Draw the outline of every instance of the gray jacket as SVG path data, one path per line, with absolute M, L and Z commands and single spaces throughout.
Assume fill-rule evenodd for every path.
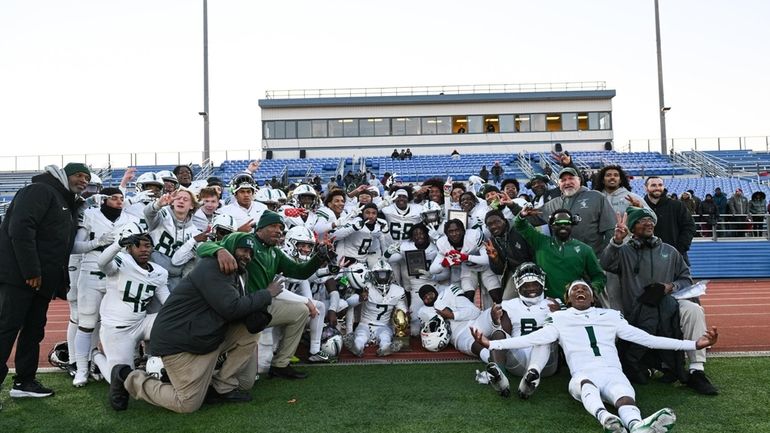
M 590 190 L 582 186 L 577 193 L 571 197 L 560 196 L 552 199 L 545 204 L 542 209 L 542 218 L 547 222 L 551 214 L 558 209 L 568 209 L 573 215 L 578 215 L 581 220 L 572 230 L 572 237 L 589 245 L 598 256 L 611 238 L 616 222 L 615 213 L 608 200 L 601 192 Z

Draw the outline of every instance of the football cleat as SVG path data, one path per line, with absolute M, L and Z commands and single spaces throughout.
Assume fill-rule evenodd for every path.
M 540 382 L 540 374 L 536 369 L 532 368 L 526 372 L 521 381 L 518 388 L 518 394 L 521 399 L 527 399 L 534 393 Z
M 510 385 L 508 380 L 506 376 L 502 370 L 498 367 L 496 363 L 491 362 L 487 364 L 486 370 L 490 376 L 490 385 L 503 397 L 510 397 Z
M 628 432 L 622 423 L 619 417 L 611 414 L 606 417 L 606 418 L 602 425 L 605 433 L 626 433 Z
M 656 412 L 633 426 L 630 431 L 632 433 L 667 433 L 672 429 L 676 421 L 676 416 L 673 410 L 668 408 L 664 408 Z
M 400 341 L 394 341 L 385 347 L 381 347 L 376 351 L 376 355 L 381 357 L 388 356 L 396 352 L 400 351 L 403 345 Z
M 318 352 L 309 355 L 307 361 L 311 363 L 317 363 L 332 362 L 334 358 L 322 350 L 319 350 Z
M 343 343 L 346 348 L 354 355 L 358 357 L 363 357 L 363 349 L 358 349 L 355 347 L 354 336 L 353 334 L 348 334 L 343 337 Z
M 83 387 L 87 384 L 89 375 L 88 369 L 82 370 L 77 370 L 72 383 L 74 387 Z

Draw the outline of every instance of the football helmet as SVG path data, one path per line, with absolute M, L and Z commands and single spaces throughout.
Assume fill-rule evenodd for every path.
M 55 344 L 53 348 L 49 351 L 48 358 L 49 362 L 52 366 L 57 367 L 68 372 L 69 368 L 70 360 L 68 348 L 68 344 L 66 341 L 62 341 Z
M 337 357 L 341 351 L 343 344 L 343 340 L 342 336 L 338 330 L 329 326 L 324 326 L 321 337 L 321 350 L 333 357 Z
M 151 172 L 147 172 L 140 175 L 135 182 L 136 192 L 146 191 L 149 185 L 155 185 L 162 191 L 164 186 L 163 181 L 156 173 Z
M 223 230 L 228 231 L 231 233 L 236 231 L 237 227 L 234 219 L 231 215 L 221 214 L 216 214 L 212 221 L 212 231 L 216 232 L 219 230 Z
M 245 173 L 241 173 L 236 175 L 231 179 L 229 187 L 231 194 L 235 194 L 239 190 L 245 188 L 251 188 L 254 192 L 258 189 L 254 180 L 251 174 L 247 172 Z
M 103 183 L 101 178 L 97 174 L 92 172 L 91 176 L 85 191 L 81 192 L 81 197 L 86 198 L 99 193 L 103 187 Z
M 280 190 L 265 188 L 258 190 L 254 197 L 254 200 L 259 202 L 265 204 L 269 210 L 273 211 L 277 211 L 281 204 L 279 200 L 280 197 L 278 193 Z
M 442 218 L 441 215 L 442 211 L 441 206 L 433 201 L 427 201 L 423 206 L 423 208 L 420 214 L 421 215 L 421 219 L 426 225 L 430 225 L 440 223 Z
M 515 286 L 519 295 L 520 300 L 526 305 L 531 306 L 541 302 L 544 298 L 545 273 L 537 264 L 530 262 L 523 262 L 515 271 L 513 277 Z M 535 282 L 539 286 L 539 290 L 525 294 L 524 289 L 524 285 L 530 282 Z
M 315 235 L 312 230 L 304 226 L 295 226 L 288 230 L 286 234 L 283 249 L 289 257 L 302 262 L 308 261 L 315 247 Z M 301 253 L 298 247 L 299 244 L 311 244 L 311 253 L 306 255 L 306 254 Z
M 278 198 L 277 199 L 279 203 L 281 206 L 286 204 L 288 200 L 286 194 L 283 190 L 279 189 L 273 189 L 272 191 L 276 194 Z
M 162 170 L 157 173 L 157 175 L 162 181 L 167 182 L 165 181 L 174 183 L 178 185 L 179 183 L 177 177 L 171 171 L 167 170 Z
M 451 337 L 451 329 L 449 323 L 439 315 L 436 315 L 427 322 L 424 323 L 421 329 L 421 342 L 423 347 L 427 350 L 435 352 L 440 351 L 448 345 Z
M 319 205 L 319 200 L 318 195 L 314 188 L 309 185 L 303 184 L 297 187 L 292 191 L 292 195 L 294 202 L 295 207 L 304 208 L 308 210 L 314 211 Z M 308 197 L 312 196 L 312 201 L 307 198 L 303 199 L 303 196 Z
M 199 195 L 201 190 L 206 187 L 208 186 L 208 182 L 204 179 L 198 179 L 200 180 L 196 180 L 192 181 L 188 189 L 189 190 L 195 195 L 196 199 L 199 199 Z
M 366 264 L 362 262 L 357 262 L 347 268 L 345 273 L 349 276 L 347 279 L 351 288 L 358 293 L 368 289 L 369 281 L 369 273 Z
M 381 257 L 372 267 L 369 272 L 371 281 L 376 287 L 384 292 L 388 290 L 393 278 L 393 270 L 389 263 Z
M 145 370 L 147 374 L 167 383 L 170 381 L 163 363 L 161 357 L 155 356 L 151 356 L 146 360 Z

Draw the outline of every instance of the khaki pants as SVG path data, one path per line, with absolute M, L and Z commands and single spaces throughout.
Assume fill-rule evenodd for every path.
M 219 393 L 226 393 L 238 388 L 248 391 L 253 387 L 256 375 L 246 376 L 241 375 L 255 350 L 256 342 L 255 336 L 249 333 L 244 325 L 238 322 L 230 325 L 226 333 L 225 339 L 215 351 L 200 355 L 185 352 L 161 357 L 171 383 L 165 383 L 139 370 L 131 371 L 125 382 L 125 386 L 130 395 L 137 399 L 180 413 L 190 413 L 201 407 L 210 384 Z M 219 354 L 225 352 L 229 355 L 220 370 L 213 374 Z
M 705 334 L 707 328 L 705 318 L 705 314 L 702 307 L 696 303 L 688 300 L 679 300 L 680 325 L 682 330 L 684 339 L 693 340 L 697 340 Z M 689 351 L 686 352 L 689 362 L 697 362 L 706 363 L 706 348 L 701 350 Z
M 309 311 L 305 303 L 291 302 L 279 299 L 274 299 L 268 308 L 268 312 L 272 315 L 272 319 L 268 325 L 267 332 L 272 332 L 272 327 L 282 327 L 283 333 L 278 350 L 272 357 L 271 365 L 277 367 L 284 367 L 288 366 L 291 358 L 295 353 L 305 327 L 309 318 Z M 245 380 L 249 378 L 253 381 L 258 371 L 258 359 L 257 354 L 254 349 L 239 377 Z M 262 332 L 253 337 L 256 350 Z

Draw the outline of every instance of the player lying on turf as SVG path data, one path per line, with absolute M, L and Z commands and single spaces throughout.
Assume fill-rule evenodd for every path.
M 643 420 L 634 398 L 635 392 L 627 378 L 623 375 L 615 344 L 616 337 L 651 348 L 671 350 L 690 350 L 701 349 L 714 345 L 718 339 L 716 326 L 696 341 L 672 339 L 650 335 L 628 324 L 619 311 L 592 307 L 593 293 L 589 285 L 580 279 L 570 285 L 567 293 L 570 309 L 553 313 L 542 329 L 527 335 L 503 340 L 489 341 L 480 330 L 473 330 L 475 341 L 490 349 L 511 349 L 546 344 L 559 340 L 572 376 L 569 386 L 569 392 L 576 399 L 582 402 L 586 410 L 597 418 L 607 432 L 625 433 L 627 428 L 633 433 L 652 432 L 661 433 L 669 431 L 677 420 L 673 410 L 664 408 Z M 612 414 L 605 408 L 603 400 L 615 406 L 619 417 Z

